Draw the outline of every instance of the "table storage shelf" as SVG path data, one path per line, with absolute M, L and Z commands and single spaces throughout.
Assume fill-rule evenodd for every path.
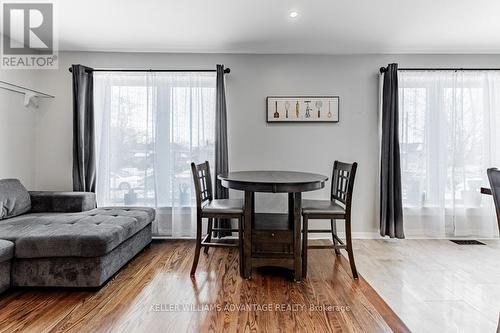
M 294 248 L 293 226 L 290 225 L 288 214 L 256 213 L 254 217 L 252 232 L 252 260 L 257 261 L 263 257 L 283 258 L 288 259 L 293 258 Z

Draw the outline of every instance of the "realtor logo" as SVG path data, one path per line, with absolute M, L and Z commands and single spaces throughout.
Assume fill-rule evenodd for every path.
M 3 15 L 2 54 L 1 65 L 2 69 L 42 69 L 46 68 L 51 69 L 57 68 L 57 58 L 54 35 L 54 12 L 52 3 L 2 3 Z

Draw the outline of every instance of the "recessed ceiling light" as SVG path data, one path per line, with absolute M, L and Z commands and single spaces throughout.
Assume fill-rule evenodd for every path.
M 289 13 L 289 17 L 292 18 L 294 18 L 298 17 L 299 13 L 296 11 L 292 11 Z

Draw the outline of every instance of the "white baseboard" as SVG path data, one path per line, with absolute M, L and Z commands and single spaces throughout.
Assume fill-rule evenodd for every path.
M 459 234 L 458 232 L 454 235 L 450 234 L 446 235 L 439 231 L 437 235 L 428 234 L 430 232 L 422 229 L 406 229 L 405 232 L 405 239 L 434 239 L 438 240 L 442 239 L 446 240 L 457 239 L 499 239 L 498 235 L 484 236 L 484 232 L 479 229 L 472 229 L 462 230 Z
M 353 232 L 352 235 L 353 239 L 385 239 L 377 232 Z M 324 233 L 312 233 L 310 234 L 309 235 L 309 239 L 319 240 L 322 239 L 331 239 L 331 238 L 330 234 Z M 194 237 L 172 237 L 160 235 L 156 236 L 152 235 L 154 239 L 194 239 Z M 338 234 L 339 238 L 344 239 L 345 237 L 345 233 L 343 232 L 338 232 Z
M 414 240 L 423 239 L 447 240 L 454 239 L 481 239 L 486 240 L 491 239 L 498 240 L 498 237 L 481 237 L 465 236 L 461 237 L 455 236 L 436 236 L 422 235 L 410 233 L 405 235 L 405 239 L 416 239 Z M 359 239 L 380 240 L 382 239 L 389 240 L 389 238 L 380 236 L 379 232 L 353 232 L 352 235 L 353 239 Z M 317 240 L 326 239 L 331 239 L 330 234 L 326 233 L 309 233 L 309 239 Z M 153 236 L 154 239 L 194 239 L 194 237 L 172 237 L 161 235 Z M 340 239 L 345 239 L 345 232 L 337 232 Z

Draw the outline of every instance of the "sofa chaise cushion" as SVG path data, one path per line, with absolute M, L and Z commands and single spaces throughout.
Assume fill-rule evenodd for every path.
M 1 240 L 0 238 L 0 263 L 2 263 L 11 259 L 12 259 L 14 251 L 14 245 L 12 242 L 5 240 Z
M 13 256 L 14 248 L 14 243 L 4 240 L 0 240 L 0 293 L 8 289 L 11 285 L 11 260 Z
M 30 287 L 98 287 L 102 285 L 145 247 L 150 243 L 152 237 L 150 224 L 110 252 L 103 256 L 95 257 L 75 257 L 67 258 L 63 257 L 49 258 L 14 258 L 11 278 L 12 276 L 11 286 Z
M 27 212 L 31 209 L 31 201 L 29 193 L 19 180 L 15 179 L 2 179 L 0 182 L 0 220 L 6 219 L 17 216 L 23 214 Z
M 15 242 L 15 258 L 74 257 L 97 257 L 107 254 L 153 221 L 155 216 L 155 209 L 138 207 L 104 207 L 78 213 L 27 214 L 0 222 L 0 232 L 1 238 Z

